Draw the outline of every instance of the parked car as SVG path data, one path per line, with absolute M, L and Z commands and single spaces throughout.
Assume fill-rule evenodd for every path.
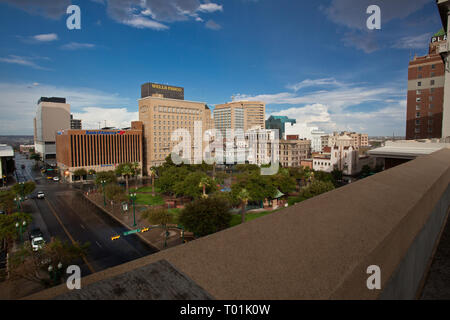
M 54 177 L 53 178 L 54 181 L 59 181 L 59 177 L 56 176 Z
M 46 198 L 45 197 L 45 196 L 44 192 L 40 191 L 37 193 L 37 198 L 40 199 Z
M 45 239 L 44 241 L 43 235 L 40 229 L 36 228 L 37 229 L 33 229 L 30 233 L 30 238 L 31 246 L 33 251 L 37 251 L 42 248 L 45 244 Z
M 0 210 L 0 215 L 2 215 L 6 214 L 6 212 L 2 210 Z
M 25 169 L 25 165 L 22 164 L 21 167 L 22 170 Z

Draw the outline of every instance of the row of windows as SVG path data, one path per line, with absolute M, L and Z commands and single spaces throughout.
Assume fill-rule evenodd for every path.
M 419 95 L 423 94 L 424 92 L 424 90 L 416 90 L 416 94 Z M 434 93 L 435 92 L 435 88 L 430 88 L 430 93 Z
M 436 65 L 434 64 L 433 65 L 432 63 L 431 68 L 433 71 L 436 67 Z M 422 71 L 423 67 L 424 66 L 419 66 L 418 69 L 418 71 Z
M 430 85 L 435 85 L 435 80 L 430 80 Z M 421 87 L 422 86 L 422 82 L 420 80 L 417 84 L 418 87 Z
M 140 152 L 141 138 L 139 135 L 71 135 L 70 145 L 71 147 L 71 166 L 75 167 L 94 166 L 110 164 L 118 164 L 128 162 L 141 162 L 141 156 Z
M 198 115 L 202 114 L 202 111 L 195 109 L 184 108 L 176 107 L 154 106 L 154 111 L 157 112 L 173 113 L 182 114 L 194 114 Z

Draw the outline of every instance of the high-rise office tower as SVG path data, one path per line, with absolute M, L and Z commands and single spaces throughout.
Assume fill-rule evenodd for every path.
M 256 101 L 237 101 L 215 106 L 214 112 L 214 120 L 215 128 L 220 130 L 225 138 L 226 129 L 241 129 L 245 131 L 252 129 L 265 129 L 265 103 Z
M 35 131 L 35 149 L 36 153 L 40 154 L 43 160 L 44 161 L 52 164 L 56 164 L 56 135 L 58 131 L 63 130 L 70 129 L 71 125 L 70 112 L 70 105 L 66 103 L 66 99 L 54 97 L 49 98 L 45 97 L 41 97 L 38 102 L 38 105 L 34 122 L 35 128 L 34 133 Z
M 151 83 L 147 83 L 141 86 L 141 98 L 139 101 L 139 120 L 143 122 L 144 130 L 144 142 L 143 146 L 144 162 L 144 168 L 147 173 L 151 167 L 161 165 L 165 162 L 165 158 L 170 155 L 176 145 L 180 144 L 180 141 L 172 141 L 171 138 L 177 129 L 184 129 L 189 133 L 191 150 L 190 161 L 194 160 L 195 151 L 194 138 L 195 122 L 201 123 L 201 130 L 200 134 L 202 139 L 205 131 L 213 128 L 210 109 L 205 103 L 189 101 L 184 100 L 184 89 L 180 87 Z M 202 149 L 208 144 L 204 141 L 202 145 Z M 184 158 L 189 158 L 185 155 L 180 155 Z

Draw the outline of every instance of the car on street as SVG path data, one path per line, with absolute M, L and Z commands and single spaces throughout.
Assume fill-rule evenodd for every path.
M 54 177 L 53 178 L 54 181 L 59 181 L 59 177 L 56 176 Z
M 37 251 L 42 248 L 45 244 L 45 239 L 44 241 L 43 235 L 40 229 L 36 228 L 37 229 L 33 229 L 30 233 L 30 238 L 31 246 L 33 251 Z
M 7 213 L 5 211 L 1 210 L 0 211 L 0 215 L 4 215 Z
M 44 192 L 40 191 L 37 193 L 37 198 L 40 199 L 46 198 L 45 197 L 45 196 Z

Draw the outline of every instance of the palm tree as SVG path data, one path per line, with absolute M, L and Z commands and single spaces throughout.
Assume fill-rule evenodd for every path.
M 155 197 L 155 187 L 154 183 L 155 183 L 156 170 L 153 166 L 152 168 L 150 168 L 149 174 L 151 178 L 152 192 L 152 196 Z
M 135 177 L 135 189 L 137 189 L 137 178 L 140 172 L 140 167 L 139 163 L 136 162 L 131 165 L 134 177 Z
M 206 198 L 207 196 L 206 191 L 206 187 L 210 185 L 210 179 L 209 181 L 208 177 L 202 177 L 200 181 L 199 186 L 200 187 L 203 189 L 203 197 Z
M 240 201 L 241 203 L 242 209 L 241 211 L 242 223 L 245 223 L 245 213 L 247 204 L 250 199 L 250 195 L 248 191 L 244 188 L 243 190 L 242 188 L 237 197 Z
M 130 163 L 127 163 L 119 165 L 116 171 L 118 174 L 124 177 L 125 177 L 126 183 L 126 191 L 127 195 L 129 193 L 129 189 L 128 178 L 133 175 L 134 172 L 131 164 Z

